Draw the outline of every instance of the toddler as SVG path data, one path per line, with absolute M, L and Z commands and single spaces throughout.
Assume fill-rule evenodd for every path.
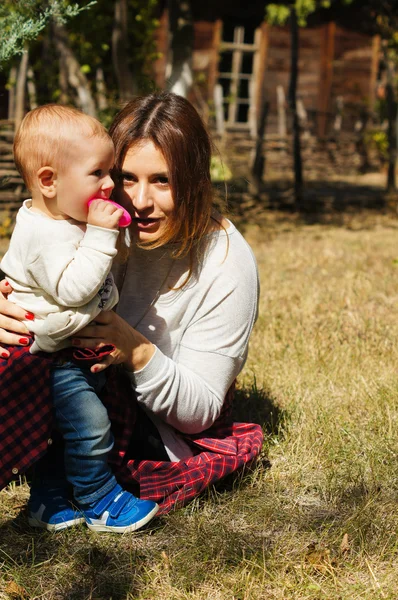
M 9 248 L 0 265 L 13 289 L 9 299 L 27 310 L 25 323 L 35 336 L 29 352 L 35 353 L 42 351 L 54 353 L 71 345 L 69 339 L 96 317 L 103 310 L 110 310 L 118 302 L 118 294 L 110 269 L 115 256 L 120 220 L 124 211 L 107 201 L 114 186 L 110 173 L 114 159 L 113 143 L 103 126 L 95 119 L 73 108 L 53 104 L 40 107 L 28 113 L 22 121 L 14 141 L 15 162 L 32 196 L 19 210 Z M 54 355 L 52 371 L 52 388 L 56 426 L 65 441 L 65 467 L 67 480 L 72 485 L 76 509 L 70 504 L 65 487 L 47 487 L 44 479 L 33 482 L 28 508 L 30 524 L 50 530 L 59 530 L 85 521 L 91 530 L 123 533 L 137 529 L 149 521 L 157 512 L 159 506 L 155 502 L 138 499 L 118 485 L 106 459 L 113 443 L 107 411 L 98 396 L 105 384 L 105 372 L 92 373 L 89 368 L 81 367 L 62 352 Z

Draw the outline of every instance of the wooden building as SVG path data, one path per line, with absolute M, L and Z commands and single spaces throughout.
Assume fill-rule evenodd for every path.
M 269 26 L 264 20 L 264 2 L 248 2 L 245 8 L 241 2 L 216 0 L 212 9 L 199 7 L 193 2 L 194 34 L 193 67 L 195 84 L 191 99 L 200 104 L 201 100 L 213 103 L 216 89 L 221 90 L 225 131 L 246 131 L 254 137 L 264 102 L 268 103 L 267 131 L 278 132 L 278 111 L 277 94 L 287 97 L 290 73 L 290 28 Z M 374 103 L 380 48 L 380 41 L 378 37 L 359 32 L 335 21 L 327 21 L 325 12 L 311 21 L 308 27 L 300 29 L 298 96 L 302 110 L 311 122 L 313 132 L 322 137 L 326 134 L 336 115 L 337 107 L 360 113 L 373 107 Z M 158 86 L 163 88 L 165 83 L 168 48 L 168 18 L 166 9 L 162 15 L 157 37 L 158 48 L 162 55 L 155 65 L 155 75 Z

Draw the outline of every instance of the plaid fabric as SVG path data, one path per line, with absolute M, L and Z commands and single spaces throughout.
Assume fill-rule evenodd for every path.
M 0 490 L 15 476 L 22 473 L 45 453 L 50 438 L 53 418 L 49 383 L 51 359 L 29 354 L 28 348 L 8 347 L 11 355 L 8 360 L 0 359 Z
M 159 516 L 186 504 L 206 488 L 255 459 L 261 450 L 263 435 L 261 427 L 255 424 L 230 422 L 234 390 L 234 386 L 229 390 L 220 417 L 210 429 L 195 435 L 179 434 L 193 448 L 194 456 L 183 461 L 175 462 L 136 460 L 128 455 L 129 441 L 134 434 L 135 412 L 135 404 L 124 400 L 127 394 L 131 394 L 130 381 L 114 370 L 108 382 L 108 395 L 102 399 L 107 407 L 115 439 L 115 443 L 109 459 L 119 482 L 127 488 L 139 484 L 140 498 L 154 500 L 160 505 Z
M 156 500 L 160 505 L 159 515 L 165 513 L 178 506 L 184 505 L 207 487 L 251 461 L 258 455 L 262 444 L 262 431 L 259 425 L 240 423 L 229 423 L 233 392 L 232 388 L 228 394 L 220 417 L 211 429 L 193 436 L 180 434 L 190 444 L 195 456 L 179 462 L 137 461 L 128 455 L 129 442 L 134 434 L 136 413 L 129 380 L 119 367 L 108 368 L 108 381 L 102 399 L 107 408 L 112 425 L 115 443 L 109 459 L 118 481 L 127 487 L 139 485 L 141 498 Z M 52 428 L 52 409 L 50 393 L 50 375 L 51 357 L 30 354 L 27 348 L 10 347 L 10 359 L 0 361 L 0 489 L 6 485 L 17 472 L 22 473 L 46 451 Z

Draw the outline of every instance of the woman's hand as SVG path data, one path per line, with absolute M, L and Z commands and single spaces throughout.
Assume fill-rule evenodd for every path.
M 130 371 L 137 371 L 141 369 L 149 362 L 155 351 L 155 346 L 141 334 L 131 327 L 127 322 L 112 311 L 103 311 L 96 317 L 95 321 L 91 323 L 79 332 L 79 337 L 74 337 L 72 341 L 73 346 L 95 349 L 99 349 L 106 344 L 112 344 L 116 347 L 112 353 L 104 358 L 101 362 L 96 364 L 91 367 L 91 372 L 99 372 L 105 369 L 112 364 L 122 364 Z
M 7 300 L 7 296 L 12 290 L 11 286 L 5 279 L 0 282 L 0 343 L 12 345 L 28 345 L 29 341 L 29 330 L 22 321 L 26 319 L 30 320 L 34 320 L 34 315 L 11 302 Z M 10 352 L 0 346 L 0 356 L 3 358 L 8 358 Z

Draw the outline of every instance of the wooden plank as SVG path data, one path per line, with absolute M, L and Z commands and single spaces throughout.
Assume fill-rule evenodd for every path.
M 228 110 L 228 124 L 232 124 L 236 123 L 237 109 L 236 99 L 238 95 L 239 77 L 239 73 L 241 69 L 242 59 L 242 52 L 234 48 L 232 62 L 232 72 L 230 92 L 230 102 Z M 234 36 L 234 42 L 236 42 L 236 47 L 239 46 L 244 38 L 244 27 L 235 27 Z
M 281 139 L 285 140 L 287 131 L 286 126 L 286 105 L 285 92 L 283 86 L 277 86 L 276 93 L 277 91 L 277 100 L 278 122 L 278 133 Z
M 242 80 L 246 80 L 250 81 L 253 78 L 253 74 L 239 73 L 239 79 Z M 219 78 L 226 78 L 231 79 L 232 77 L 232 73 L 230 72 L 220 72 L 218 75 Z
M 320 74 L 319 83 L 318 106 L 319 115 L 318 118 L 318 137 L 324 137 L 326 132 L 327 117 L 327 113 L 329 109 L 331 93 L 333 71 L 334 43 L 336 27 L 335 22 L 329 22 L 322 28 L 321 39 Z
M 227 42 L 223 41 L 222 44 L 221 50 L 223 51 L 230 50 L 234 51 L 237 50 L 244 52 L 248 52 L 252 53 L 256 51 L 256 44 L 247 44 L 239 42 L 235 43 L 236 42 Z

